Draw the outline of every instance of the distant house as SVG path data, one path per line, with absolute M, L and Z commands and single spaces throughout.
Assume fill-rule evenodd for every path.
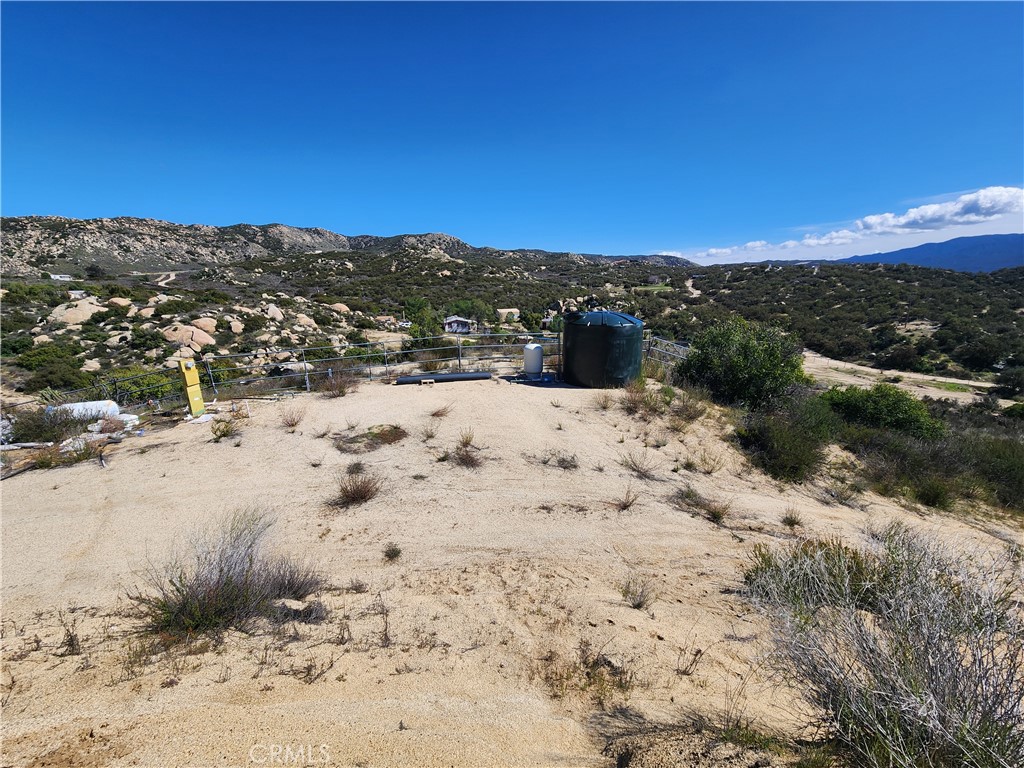
M 459 316 L 450 316 L 445 318 L 443 323 L 445 332 L 450 333 L 471 333 L 477 324 L 473 321 Z
M 70 300 L 75 301 L 84 299 L 88 296 L 87 291 L 83 290 L 69 290 L 67 292 Z
M 497 315 L 500 322 L 518 322 L 520 318 L 520 310 L 516 308 L 503 308 L 496 310 Z
M 52 273 L 48 276 L 53 280 L 68 282 L 72 282 L 74 279 L 71 275 L 63 274 L 52 274 Z

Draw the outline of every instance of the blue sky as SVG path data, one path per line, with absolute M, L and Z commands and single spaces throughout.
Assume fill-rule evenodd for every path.
M 87 218 L 126 215 L 217 225 L 278 222 L 357 235 L 444 231 L 477 245 L 618 254 L 670 252 L 710 261 L 844 256 L 983 232 L 1024 231 L 1024 3 L 452 3 L 2 3 L 2 214 L 48 214 Z

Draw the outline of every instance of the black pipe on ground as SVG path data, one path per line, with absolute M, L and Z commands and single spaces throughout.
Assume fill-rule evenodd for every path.
M 427 374 L 403 376 L 397 378 L 395 383 L 399 385 L 406 384 L 417 384 L 426 381 L 431 381 L 439 383 L 444 382 L 479 380 L 491 379 L 491 373 L 487 372 L 465 372 L 461 373 L 453 373 Z

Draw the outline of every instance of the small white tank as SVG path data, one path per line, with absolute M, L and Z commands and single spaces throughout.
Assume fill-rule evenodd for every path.
M 530 343 L 524 346 L 524 372 L 529 375 L 540 375 L 543 371 L 543 349 L 542 345 L 535 343 Z

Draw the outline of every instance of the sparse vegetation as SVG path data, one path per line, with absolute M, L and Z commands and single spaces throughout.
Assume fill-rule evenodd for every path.
M 229 418 L 216 418 L 211 422 L 210 427 L 214 442 L 219 442 L 224 439 L 234 437 L 238 435 L 240 431 L 236 420 Z
M 578 460 L 576 454 L 570 454 L 556 450 L 550 450 L 539 458 L 539 462 L 544 465 L 553 465 L 564 470 L 576 470 L 579 466 Z
M 619 698 L 626 697 L 637 683 L 636 674 L 626 663 L 618 663 L 604 653 L 604 648 L 595 648 L 588 640 L 584 639 L 579 642 L 576 657 L 564 660 L 553 650 L 541 661 L 540 675 L 556 697 L 563 697 L 572 692 L 587 693 L 600 707 L 607 707 Z
M 400 558 L 402 554 L 402 549 L 394 542 L 390 542 L 385 546 L 383 554 L 384 558 L 387 562 L 393 562 Z
M 434 419 L 439 419 L 447 417 L 453 411 L 453 403 L 449 403 L 437 408 L 429 414 Z
M 722 525 L 731 511 L 732 501 L 715 500 L 700 493 L 691 485 L 686 484 L 674 493 L 671 500 L 679 508 L 692 514 L 699 514 L 717 525 Z
M 631 484 L 627 484 L 627 486 L 622 497 L 613 502 L 613 506 L 620 512 L 629 510 L 638 500 L 640 496 L 639 492 L 634 489 Z
M 627 605 L 638 610 L 648 610 L 658 597 L 654 581 L 650 579 L 643 579 L 636 575 L 632 575 L 619 586 L 619 591 Z
M 359 382 L 353 374 L 342 371 L 338 372 L 332 372 L 332 376 L 327 376 L 319 377 L 316 381 L 316 390 L 328 398 L 340 398 L 357 391 Z
M 346 508 L 365 503 L 376 497 L 383 487 L 383 481 L 380 477 L 362 472 L 347 472 L 339 479 L 338 488 L 338 493 L 328 501 L 328 505 L 333 507 Z
M 780 520 L 783 525 L 791 530 L 803 526 L 804 524 L 803 518 L 796 509 L 790 508 L 784 514 Z
M 625 468 L 642 480 L 653 480 L 655 471 L 659 465 L 657 454 L 652 453 L 649 449 L 645 448 L 642 450 L 634 450 L 620 457 L 619 463 Z
M 18 443 L 45 442 L 59 443 L 84 431 L 91 419 L 75 417 L 70 411 L 62 409 L 37 409 L 26 407 L 15 410 L 11 424 L 11 442 Z
M 871 549 L 855 549 L 836 540 L 809 540 L 775 551 L 758 544 L 744 576 L 752 597 L 776 625 L 776 657 L 802 694 L 859 766 L 917 768 L 925 755 L 930 766 L 1003 767 L 1024 764 L 1024 724 L 1020 711 L 1024 695 L 1024 630 L 1020 605 L 1011 598 L 1021 587 L 1019 572 L 1008 558 L 953 556 L 941 546 L 899 525 L 873 533 Z
M 281 424 L 290 432 L 294 432 L 305 416 L 305 407 L 294 405 L 282 409 L 280 416 Z
M 198 539 L 191 552 L 174 557 L 165 564 L 149 566 L 141 587 L 129 592 L 128 597 L 138 610 L 147 630 L 183 638 L 198 633 L 234 628 L 245 629 L 257 618 L 273 618 L 275 599 L 303 600 L 326 586 L 325 578 L 313 567 L 289 557 L 268 553 L 265 540 L 273 525 L 273 517 L 260 510 L 244 510 L 229 516 L 216 528 Z

